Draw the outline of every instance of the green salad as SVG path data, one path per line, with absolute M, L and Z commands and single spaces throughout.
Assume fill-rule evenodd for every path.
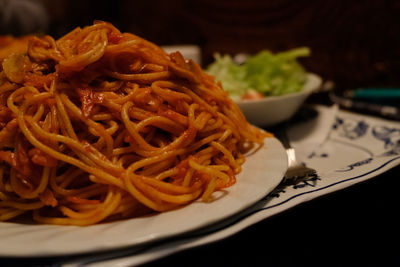
M 306 57 L 310 55 L 310 50 L 307 46 L 298 48 L 274 54 L 267 50 L 262 51 L 253 56 L 249 56 L 243 64 L 239 65 L 235 63 L 231 56 L 225 55 L 215 54 L 215 60 L 205 71 L 214 76 L 217 81 L 221 81 L 223 88 L 229 92 L 231 98 L 235 100 L 260 98 L 266 96 L 277 96 L 300 91 L 305 83 L 307 76 L 305 69 L 295 60 L 300 57 Z

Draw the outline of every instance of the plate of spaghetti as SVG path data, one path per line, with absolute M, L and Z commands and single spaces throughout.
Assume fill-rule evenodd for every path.
M 92 25 L 76 29 L 57 40 L 49 36 L 30 37 L 26 51 L 11 54 L 1 60 L 0 85 L 0 236 L 0 252 L 2 256 L 14 256 L 61 255 L 102 250 L 131 245 L 137 245 L 183 233 L 226 218 L 253 204 L 269 193 L 280 181 L 287 167 L 286 153 L 280 143 L 272 135 L 249 124 L 238 107 L 212 76 L 205 74 L 199 65 L 183 58 L 179 52 L 168 54 L 158 46 L 133 34 L 123 33 L 107 22 L 97 21 Z

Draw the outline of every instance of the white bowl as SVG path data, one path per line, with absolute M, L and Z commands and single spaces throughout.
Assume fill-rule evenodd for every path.
M 239 106 L 249 122 L 257 126 L 262 127 L 271 126 L 290 119 L 296 112 L 312 92 L 320 87 L 322 80 L 318 75 L 312 73 L 308 73 L 306 82 L 302 90 L 298 92 L 277 96 L 271 96 L 256 100 L 244 100 L 236 102 Z

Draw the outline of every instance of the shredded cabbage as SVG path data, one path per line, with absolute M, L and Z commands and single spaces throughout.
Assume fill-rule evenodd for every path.
M 310 50 L 307 46 L 298 48 L 274 54 L 267 50 L 262 51 L 253 56 L 249 56 L 245 62 L 241 65 L 235 63 L 231 56 L 227 55 L 214 54 L 215 61 L 209 65 L 206 71 L 215 77 L 217 81 L 221 81 L 223 88 L 229 92 L 231 98 L 238 100 L 250 90 L 254 90 L 265 96 L 276 96 L 300 91 L 305 83 L 307 76 L 305 69 L 296 61 L 297 57 L 306 57 L 310 55 Z

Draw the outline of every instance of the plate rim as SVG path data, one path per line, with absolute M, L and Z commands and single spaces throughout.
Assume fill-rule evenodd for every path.
M 287 168 L 287 163 L 286 152 L 279 140 L 274 137 L 267 137 L 262 148 L 265 155 L 279 154 L 282 158 L 278 159 L 278 169 L 272 170 L 276 172 L 276 177 L 269 177 L 269 172 L 261 174 L 270 180 L 268 187 L 263 193 L 257 192 L 258 195 L 247 202 L 240 207 L 233 210 L 220 216 L 209 218 L 202 223 L 192 224 L 181 230 L 176 230 L 172 232 L 158 232 L 135 238 L 127 238 L 118 242 L 114 240 L 99 244 L 95 244 L 89 247 L 82 248 L 81 246 L 74 247 L 72 243 L 64 247 L 52 244 L 57 241 L 61 243 L 63 236 L 70 234 L 71 231 L 77 231 L 72 235 L 78 235 L 83 229 L 88 229 L 86 235 L 91 232 L 96 235 L 96 231 L 109 230 L 119 226 L 123 229 L 130 225 L 128 223 L 138 218 L 135 218 L 114 222 L 82 227 L 78 226 L 36 225 L 30 228 L 25 228 L 32 226 L 9 222 L 0 222 L 0 237 L 3 239 L 0 245 L 0 257 L 40 257 L 63 256 L 84 254 L 122 248 L 129 246 L 136 246 L 147 245 L 152 242 L 170 238 L 176 236 L 211 225 L 216 222 L 221 221 L 249 207 L 264 197 L 276 187 L 280 182 Z M 20 242 L 24 239 L 23 235 L 28 234 L 32 235 L 32 229 L 39 236 L 42 231 L 50 231 L 54 231 L 51 239 L 43 240 L 41 247 L 40 244 L 33 248 L 26 243 Z M 196 202 L 179 209 L 167 212 L 173 215 L 178 211 L 182 211 L 195 204 L 201 207 L 215 203 L 224 199 L 224 196 L 220 199 L 216 199 L 210 203 Z M 227 189 L 228 193 L 228 200 L 231 193 L 236 192 L 243 186 L 246 188 L 246 183 L 241 184 L 239 178 L 237 183 Z M 19 227 L 23 226 L 17 237 L 8 235 L 4 235 L 4 231 L 8 231 L 10 227 Z M 154 223 L 163 213 L 150 216 L 149 223 Z M 246 160 L 243 167 L 251 162 L 251 155 Z M 266 164 L 262 167 L 270 165 Z M 39 237 L 36 241 L 40 241 Z M 233 203 L 237 202 L 236 199 Z

